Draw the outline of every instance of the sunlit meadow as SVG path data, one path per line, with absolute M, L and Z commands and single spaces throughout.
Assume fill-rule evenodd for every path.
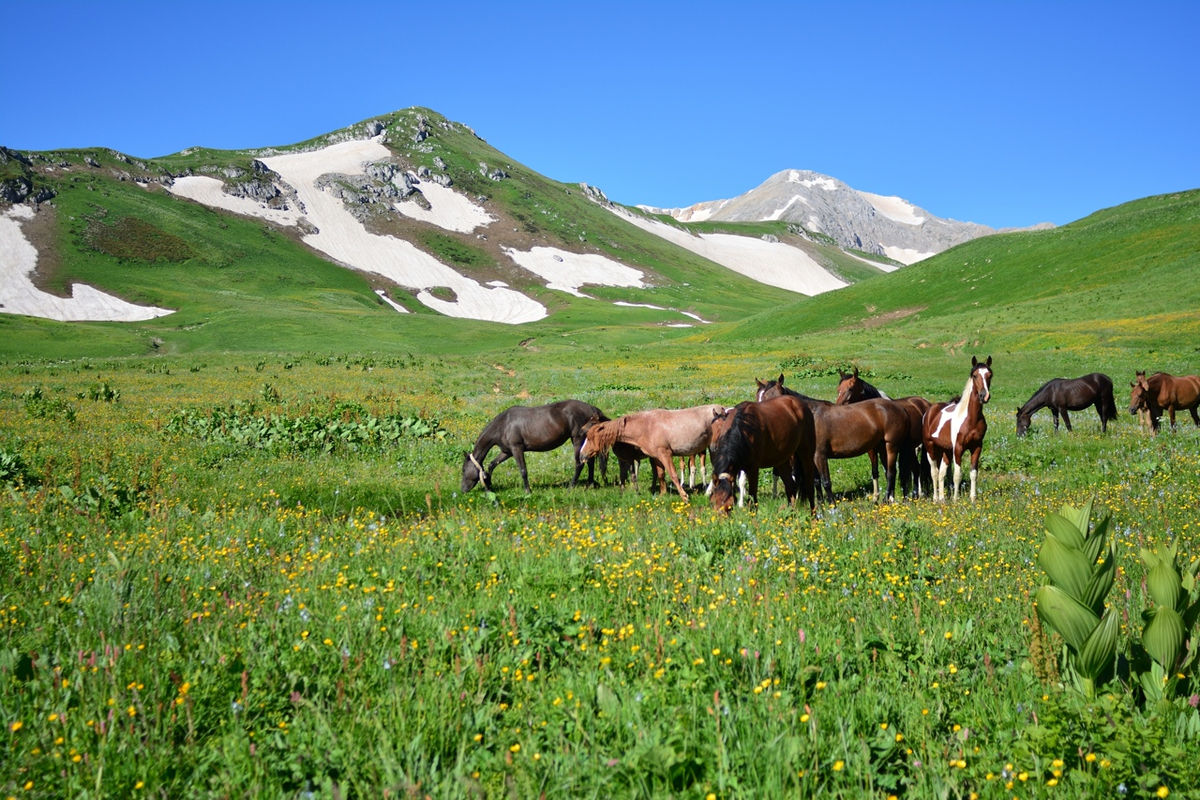
M 764 486 L 761 505 L 718 518 L 699 493 L 688 501 L 612 486 L 570 488 L 567 450 L 529 457 L 533 496 L 524 495 L 511 462 L 496 471 L 496 493 L 457 493 L 461 454 L 490 417 L 508 405 L 577 395 L 617 414 L 640 407 L 745 400 L 754 384 L 743 359 L 647 361 L 620 355 L 599 372 L 407 357 L 241 357 L 9 364 L 0 369 L 0 793 L 6 797 L 862 797 L 1193 797 L 1200 785 L 1200 682 L 1185 674 L 1176 697 L 1150 703 L 1119 675 L 1094 698 L 1084 698 L 1063 679 L 1058 638 L 1038 624 L 1031 596 L 1046 577 L 1036 563 L 1048 513 L 1094 499 L 1097 515 L 1109 513 L 1119 568 L 1109 602 L 1121 615 L 1122 641 L 1139 639 L 1148 598 L 1139 551 L 1178 539 L 1184 562 L 1200 557 L 1198 433 L 1189 422 L 1152 438 L 1126 413 L 1103 435 L 1091 410 L 1075 414 L 1075 433 L 1054 432 L 1044 411 L 1029 438 L 1016 438 L 1011 415 L 1026 387 L 997 382 L 978 503 L 872 502 L 865 459 L 834 463 L 835 506 L 791 511 Z M 913 393 L 939 394 L 966 377 L 958 358 L 941 375 L 911 378 Z M 832 395 L 828 377 L 814 377 L 806 392 Z

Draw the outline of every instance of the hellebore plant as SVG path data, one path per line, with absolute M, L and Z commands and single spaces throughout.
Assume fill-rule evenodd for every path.
M 1141 557 L 1146 566 L 1146 586 L 1154 605 L 1143 613 L 1144 626 L 1142 647 L 1148 659 L 1135 657 L 1135 669 L 1139 668 L 1138 679 L 1148 699 L 1162 699 L 1171 695 L 1179 679 L 1197 659 L 1197 640 L 1189 635 L 1200 613 L 1200 588 L 1197 583 L 1198 560 L 1180 570 L 1176 544 L 1172 543 L 1159 552 L 1142 549 Z

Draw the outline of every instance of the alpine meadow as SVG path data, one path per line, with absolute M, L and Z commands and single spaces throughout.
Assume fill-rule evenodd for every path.
M 611 203 L 594 187 L 556 182 L 506 157 L 469 129 L 426 109 L 408 109 L 293 146 L 250 151 L 191 150 L 149 161 L 102 149 L 3 154 L 0 255 L 38 254 L 25 297 L 68 314 L 0 313 L 0 795 L 7 797 L 1011 798 L 1200 797 L 1200 516 L 1200 429 L 1184 409 L 1152 431 L 1129 404 L 1136 372 L 1200 373 L 1200 190 L 1134 200 L 1057 228 L 982 235 L 908 266 L 788 222 L 689 222 Z M 991 358 L 977 499 L 874 498 L 868 457 L 831 460 L 833 499 L 790 506 L 763 472 L 757 503 L 714 511 L 700 481 L 687 495 L 650 492 L 649 470 L 619 486 L 617 450 L 574 487 L 572 446 L 525 454 L 531 493 L 512 459 L 464 493 L 464 457 L 489 422 L 506 409 L 577 398 L 608 415 L 754 400 L 757 379 L 832 401 L 841 376 L 854 371 L 889 396 L 958 400 L 973 366 Z M 1069 431 L 1042 408 L 1018 437 L 1016 412 L 1046 381 L 1099 372 L 1113 379 L 1117 420 L 1072 408 Z M 804 293 L 725 266 L 701 247 L 782 247 L 842 287 Z M 422 284 L 389 249 L 398 246 L 447 272 Z M 109 299 L 88 307 L 130 316 L 69 317 L 88 287 Z

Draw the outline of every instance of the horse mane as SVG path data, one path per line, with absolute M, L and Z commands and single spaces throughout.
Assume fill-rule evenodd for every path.
M 743 402 L 736 406 L 729 428 L 711 448 L 712 466 L 714 473 L 731 471 L 729 465 L 740 465 L 748 462 L 750 453 L 750 439 L 759 432 L 761 427 L 757 416 L 746 413 L 751 403 Z
M 589 429 L 586 435 L 588 439 L 597 449 L 597 454 L 607 453 L 617 441 L 625 421 L 624 417 L 615 420 L 606 420 L 598 422 Z

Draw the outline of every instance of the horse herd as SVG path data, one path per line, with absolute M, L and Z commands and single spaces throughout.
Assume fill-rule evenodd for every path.
M 524 453 L 554 450 L 570 439 L 574 450 L 572 486 L 576 485 L 586 465 L 590 484 L 598 457 L 604 470 L 610 451 L 620 461 L 622 485 L 641 460 L 650 460 L 653 472 L 652 484 L 665 493 L 667 476 L 684 501 L 688 496 L 675 465 L 675 457 L 709 456 L 713 477 L 706 487 L 713 507 L 728 513 L 737 495 L 757 500 L 759 469 L 770 468 L 782 483 L 790 505 L 799 497 L 813 510 L 819 495 L 833 501 L 828 460 L 869 455 L 874 495 L 879 497 L 879 461 L 884 463 L 887 501 L 894 500 L 897 475 L 904 495 L 919 496 L 927 483 L 935 501 L 946 500 L 945 479 L 952 469 L 952 495 L 957 500 L 965 455 L 969 453 L 970 499 L 976 499 L 979 458 L 988 426 L 982 409 L 990 398 L 992 358 L 975 358 L 960 396 L 947 402 L 932 402 L 917 396 L 892 399 L 860 377 L 858 370 L 841 374 L 835 402 L 811 398 L 785 386 L 783 374 L 771 381 L 757 380 L 757 397 L 730 408 L 720 405 L 638 411 L 613 419 L 588 403 L 572 399 L 535 407 L 513 406 L 491 419 L 463 460 L 461 489 L 465 493 L 479 483 L 490 491 L 492 471 L 509 457 L 516 461 L 526 492 L 531 492 Z M 1043 384 L 1017 412 L 1017 435 L 1027 433 L 1033 413 L 1049 406 L 1057 430 L 1060 416 L 1068 431 L 1072 430 L 1069 413 L 1095 405 L 1103 431 L 1117 415 L 1111 378 L 1099 372 L 1072 379 L 1055 378 Z M 1156 431 L 1165 410 L 1174 426 L 1176 410 L 1188 410 L 1199 427 L 1200 377 L 1138 372 L 1131 386 L 1130 410 Z M 485 468 L 484 461 L 493 447 L 500 452 Z

